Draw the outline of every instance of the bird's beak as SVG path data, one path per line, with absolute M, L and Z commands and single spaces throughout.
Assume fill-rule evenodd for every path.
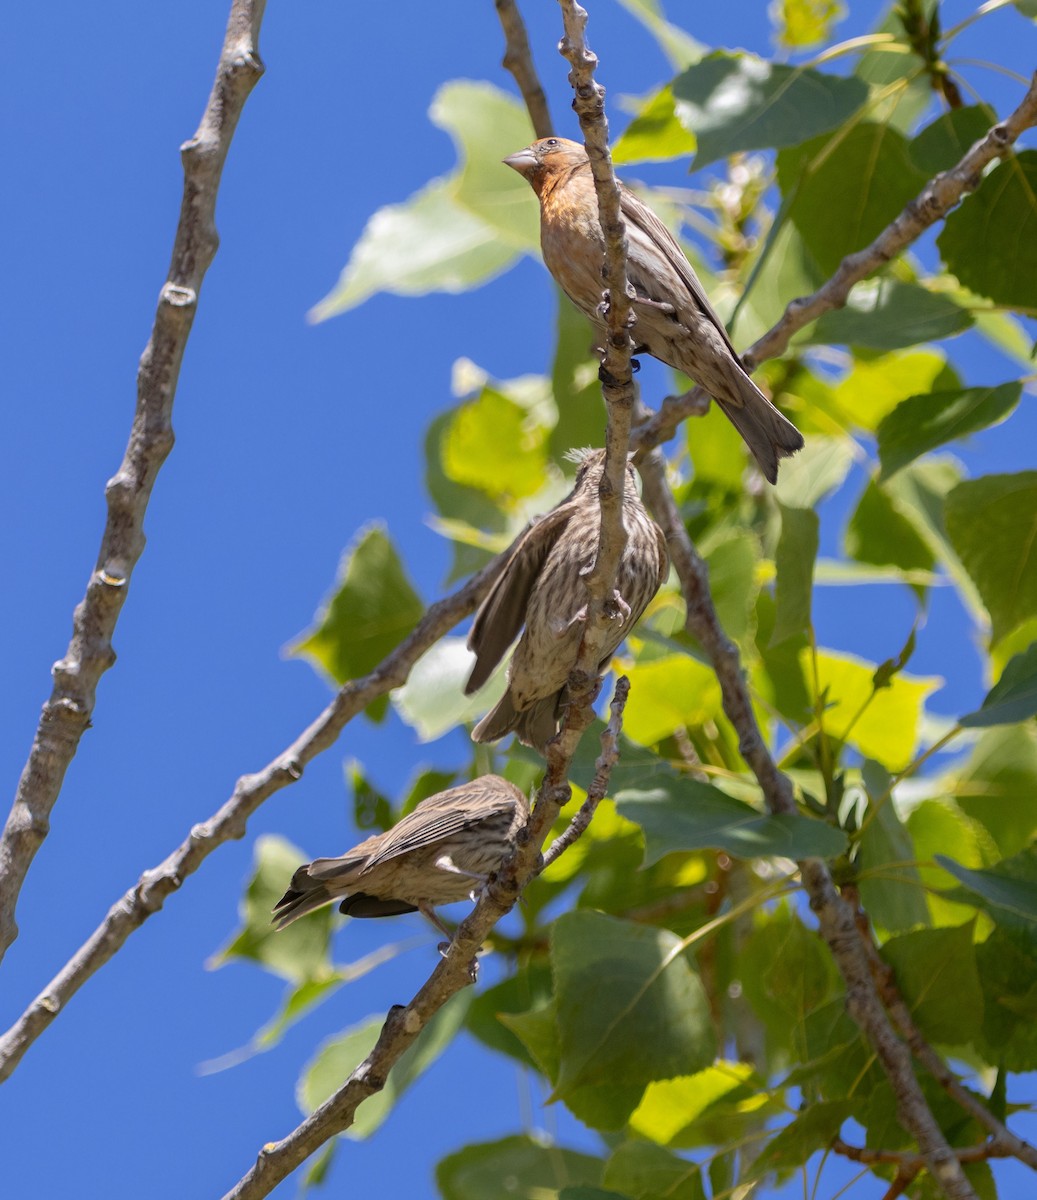
M 537 159 L 532 149 L 527 147 L 503 159 L 502 162 L 510 167 L 527 179 L 537 165 Z

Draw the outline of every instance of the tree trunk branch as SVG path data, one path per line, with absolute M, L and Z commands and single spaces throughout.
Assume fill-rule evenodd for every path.
M 139 364 L 136 408 L 123 464 L 106 486 L 107 518 L 96 565 L 73 618 L 73 635 L 63 658 L 52 666 L 53 690 L 44 708 L 0 843 L 0 960 L 17 936 L 15 905 L 32 860 L 49 830 L 49 819 L 69 765 L 91 721 L 99 679 L 115 662 L 112 638 L 134 568 L 144 549 L 143 521 L 155 479 L 173 444 L 172 409 L 182 358 L 195 315 L 200 287 L 217 248 L 215 205 L 223 167 L 243 106 L 263 71 L 257 40 L 266 0 L 233 0 L 212 91 L 196 134 L 180 148 L 185 178 L 183 196 L 167 281 L 161 289 L 152 332 Z

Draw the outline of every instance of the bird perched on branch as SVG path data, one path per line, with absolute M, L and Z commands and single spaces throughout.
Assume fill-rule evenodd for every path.
M 636 323 L 633 330 L 635 353 L 643 351 L 690 376 L 712 396 L 745 441 L 768 481 L 776 482 L 779 458 L 791 455 L 804 446 L 801 434 L 768 400 L 745 372 L 724 326 L 711 305 L 695 273 L 674 238 L 651 209 L 620 184 L 621 212 L 627 235 L 627 271 Z M 588 316 L 603 335 L 605 330 L 602 310 L 604 246 L 590 161 L 582 145 L 550 136 L 502 160 L 529 181 L 541 204 L 541 246 L 546 265 L 569 299 Z
M 546 755 L 546 744 L 556 733 L 567 699 L 566 681 L 578 658 L 587 612 L 587 592 L 583 578 L 592 568 L 597 555 L 600 525 L 599 486 L 603 476 L 605 452 L 597 449 L 583 455 L 573 491 L 556 508 L 536 521 L 524 534 L 476 614 L 467 644 L 477 658 L 464 692 L 470 695 L 486 682 L 520 631 L 525 626 L 509 666 L 507 691 L 493 710 L 477 724 L 472 735 L 476 742 L 494 741 L 514 730 L 521 741 Z M 664 534 L 646 512 L 636 488 L 633 467 L 626 465 L 622 513 L 627 535 L 614 596 L 621 615 L 610 627 L 597 670 L 602 670 L 666 578 L 669 565 Z
M 464 900 L 480 889 L 514 847 L 517 833 L 525 824 L 530 810 L 527 798 L 517 786 L 496 775 L 486 775 L 465 784 L 428 797 L 389 831 L 370 837 L 340 857 L 318 859 L 297 869 L 289 887 L 274 909 L 274 920 L 280 930 L 296 919 L 323 906 L 340 900 L 339 910 L 352 918 L 380 917 L 419 911 L 449 937 L 450 932 L 434 911 L 435 906 Z

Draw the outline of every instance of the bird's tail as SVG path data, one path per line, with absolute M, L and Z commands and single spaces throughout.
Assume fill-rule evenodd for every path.
M 293 878 L 293 884 L 274 908 L 273 921 L 279 931 L 299 918 L 332 902 L 335 898 L 325 884 L 307 880 L 309 887 L 302 885 L 297 889 Z
M 520 741 L 534 748 L 541 754 L 546 754 L 546 745 L 557 732 L 557 715 L 559 707 L 559 693 L 539 700 L 520 712 L 515 709 L 509 690 L 497 704 L 474 728 L 472 736 L 474 742 L 489 742 L 498 740 L 511 732 L 517 733 Z
M 718 400 L 718 405 L 743 438 L 768 481 L 772 484 L 776 483 L 779 459 L 790 456 L 803 447 L 804 439 L 794 425 L 772 404 L 747 375 L 739 374 L 736 385 L 742 404 L 738 406 Z

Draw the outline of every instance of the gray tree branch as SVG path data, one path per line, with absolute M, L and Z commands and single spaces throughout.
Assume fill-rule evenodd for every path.
M 854 908 L 841 897 L 823 860 L 807 859 L 797 865 L 824 938 L 846 984 L 848 1010 L 876 1054 L 895 1094 L 899 1122 L 915 1139 L 929 1171 L 948 1200 L 976 1200 L 975 1193 L 928 1106 L 913 1069 L 909 1048 L 895 1034 L 873 979 L 868 958 L 857 935 Z M 698 640 L 709 657 L 721 686 L 724 711 L 738 734 L 740 752 L 757 779 L 769 810 L 774 813 L 796 813 L 791 781 L 776 766 L 756 722 L 738 651 L 721 627 L 709 592 L 707 567 L 691 543 L 666 478 L 662 453 L 654 449 L 640 464 L 647 503 L 665 533 L 687 606 L 686 629 Z
M 522 94 L 537 139 L 545 138 L 555 132 L 546 96 L 534 66 L 524 22 L 514 0 L 495 0 L 497 12 L 505 37 L 506 46 L 502 66 L 512 74 Z
M 181 147 L 184 175 L 183 198 L 167 281 L 161 289 L 152 332 L 139 364 L 136 408 L 126 453 L 120 468 L 106 486 L 107 519 L 96 564 L 74 616 L 72 637 L 64 657 L 52 666 L 53 690 L 42 711 L 34 739 L 0 843 L 0 960 L 17 936 L 16 905 L 26 874 L 49 829 L 49 819 L 69 765 L 92 718 L 99 679 L 115 662 L 112 638 L 134 568 L 144 549 L 143 521 L 156 476 L 173 445 L 172 409 L 182 358 L 195 315 L 200 287 L 218 246 L 214 210 L 223 167 L 243 106 L 263 71 L 257 40 L 266 0 L 233 0 L 213 87 L 196 134 Z
M 830 279 L 811 295 L 791 300 L 780 320 L 748 349 L 741 361 L 750 373 L 762 362 L 785 352 L 792 336 L 825 312 L 845 306 L 852 287 L 874 273 L 916 241 L 927 229 L 946 216 L 967 194 L 979 186 L 984 168 L 1007 153 L 1025 130 L 1037 124 L 1037 76 L 1036 72 L 1022 101 L 1007 119 L 994 125 L 983 139 L 974 144 L 955 167 L 934 177 L 914 200 L 865 248 L 845 258 Z M 660 445 L 672 437 L 683 418 L 701 413 L 709 395 L 697 387 L 682 395 L 669 397 L 653 415 L 634 430 L 632 443 L 638 450 Z

